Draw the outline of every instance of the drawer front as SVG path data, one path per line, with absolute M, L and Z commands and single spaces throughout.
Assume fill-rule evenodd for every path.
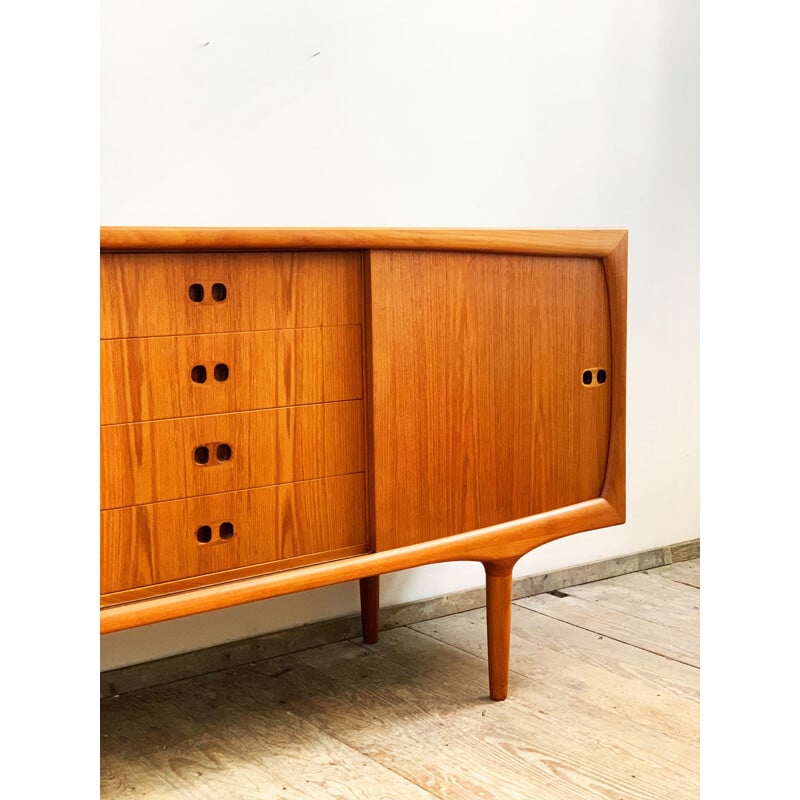
M 213 574 L 257 564 L 281 568 L 280 561 L 319 553 L 319 561 L 331 559 L 330 551 L 366 544 L 364 474 L 356 474 L 291 484 L 101 512 L 101 593 L 105 594 L 207 574 L 211 583 Z
M 362 254 L 350 252 L 298 252 L 294 253 L 270 253 L 102 254 L 101 259 L 101 338 L 121 338 L 313 327 L 332 325 L 359 324 L 362 320 Z
M 354 399 L 362 397 L 362 334 L 360 325 L 245 333 L 105 340 L 100 345 L 101 385 L 101 424 L 113 424 Z
M 364 471 L 364 426 L 362 401 L 357 400 L 260 411 L 234 413 L 101 427 L 101 509 L 108 509 L 194 496 L 360 472 Z

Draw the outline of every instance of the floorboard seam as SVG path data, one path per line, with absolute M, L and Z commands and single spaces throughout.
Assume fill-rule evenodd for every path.
M 562 619 L 528 607 L 515 602 L 514 605 L 525 610 L 577 628 L 602 637 L 652 654 L 684 665 L 699 670 L 699 666 L 689 663 L 678 658 L 661 653 L 639 645 L 634 644 L 607 634 Z
M 680 585 L 683 585 L 695 589 L 699 591 L 699 587 L 695 586 L 696 585 L 672 578 L 666 577 L 666 580 L 669 580 Z
M 624 614 L 632 619 L 651 624 L 658 625 L 668 630 L 674 630 L 685 634 L 683 628 L 672 625 L 668 625 L 662 622 L 657 622 L 647 617 L 642 617 L 627 611 L 624 611 L 617 607 L 601 600 L 593 600 L 572 594 L 568 591 L 562 591 L 563 595 L 570 597 L 581 602 L 596 605 L 615 613 Z
M 485 664 L 488 670 L 488 657 L 485 658 L 449 642 L 443 640 L 435 636 L 424 631 L 418 630 L 410 626 L 404 626 L 409 630 L 417 634 L 425 636 L 439 643 L 456 650 L 480 661 Z M 527 678 L 527 674 L 518 671 L 509 666 L 509 673 Z
M 316 729 L 319 733 L 336 741 L 341 745 L 383 769 L 391 772 L 407 784 L 416 786 L 432 798 L 436 798 L 436 800 L 444 800 L 446 799 L 407 777 L 390 766 L 365 753 L 361 750 L 344 740 L 334 733 L 321 727 L 315 723 L 298 715 L 290 709 L 290 713 L 294 714 L 306 724 Z
M 527 592 L 513 602 L 511 691 L 506 703 L 493 703 L 487 694 L 486 609 L 462 609 L 439 620 L 403 619 L 373 645 L 364 643 L 354 622 L 337 642 L 323 641 L 327 630 L 321 625 L 294 642 L 303 646 L 292 652 L 268 651 L 257 662 L 233 663 L 201 675 L 176 677 L 182 689 L 154 689 L 101 704 L 100 790 L 103 797 L 190 800 L 233 798 L 401 798 L 421 800 L 527 800 L 646 799 L 696 800 L 699 795 L 699 690 L 699 666 L 648 648 L 687 649 L 687 658 L 697 658 L 693 635 L 700 621 L 693 612 L 686 615 L 689 640 L 670 640 L 657 609 L 672 611 L 669 597 L 685 599 L 691 593 L 654 586 L 652 620 L 640 619 L 641 598 L 627 593 L 614 610 L 595 597 L 617 603 L 611 582 L 608 591 L 581 598 L 559 589 L 555 594 L 573 597 L 574 603 Z
M 300 717 L 291 707 L 288 712 L 302 719 L 305 724 L 312 727 L 321 734 L 334 740 L 344 747 L 358 754 L 365 759 L 394 774 L 407 784 L 416 786 L 432 798 L 439 800 L 447 800 L 440 795 L 411 779 L 391 766 L 366 753 L 343 739 L 335 733 L 320 726 L 304 717 Z M 342 641 L 359 643 L 361 637 L 355 637 Z M 272 658 L 288 657 L 293 660 L 297 653 L 292 653 L 285 656 L 276 656 Z M 322 645 L 306 649 L 315 649 L 328 645 Z M 339 644 L 342 642 L 334 642 L 333 644 Z M 271 659 L 264 659 L 265 663 Z

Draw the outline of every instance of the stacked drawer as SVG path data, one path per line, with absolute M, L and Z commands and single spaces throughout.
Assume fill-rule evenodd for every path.
M 101 592 L 106 605 L 266 572 L 367 552 L 364 461 L 363 352 L 363 266 L 359 252 L 301 253 L 106 253 L 101 256 Z

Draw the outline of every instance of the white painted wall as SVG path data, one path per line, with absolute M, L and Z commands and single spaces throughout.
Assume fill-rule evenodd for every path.
M 102 5 L 102 225 L 529 227 L 627 227 L 629 231 L 628 524 L 607 530 L 576 535 L 544 546 L 518 562 L 516 577 L 666 545 L 699 536 L 698 467 L 698 0 L 551 0 L 486 2 L 266 0 L 106 0 Z M 357 611 L 356 584 L 332 587 L 102 637 L 103 670 Z M 482 585 L 482 566 L 457 562 L 385 576 L 381 602 L 390 604 Z

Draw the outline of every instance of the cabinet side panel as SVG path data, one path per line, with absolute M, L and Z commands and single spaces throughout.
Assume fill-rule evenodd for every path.
M 370 295 L 375 538 L 378 551 L 477 529 L 598 497 L 607 462 L 612 376 L 608 300 L 602 263 L 599 259 L 492 254 L 373 251 L 370 256 Z M 592 372 L 592 382 L 584 384 L 585 372 Z

